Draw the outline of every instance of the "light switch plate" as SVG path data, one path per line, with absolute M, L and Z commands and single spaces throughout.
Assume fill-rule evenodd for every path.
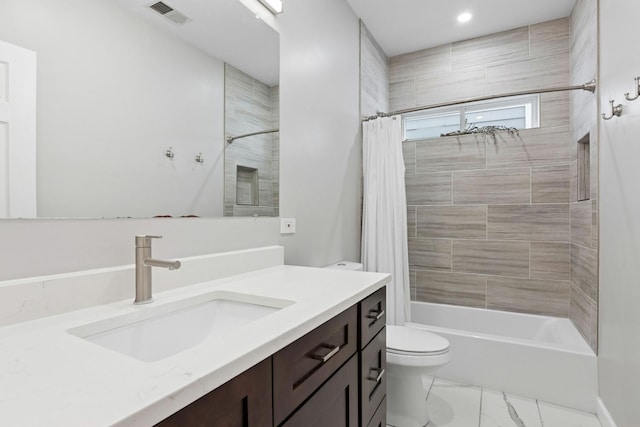
M 294 218 L 281 218 L 281 234 L 294 234 L 296 230 L 296 219 Z

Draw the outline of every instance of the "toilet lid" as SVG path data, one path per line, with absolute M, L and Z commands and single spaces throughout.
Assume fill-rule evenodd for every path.
M 407 354 L 441 354 L 449 351 L 449 343 L 447 339 L 425 330 L 403 326 L 387 325 L 387 350 L 394 353 Z

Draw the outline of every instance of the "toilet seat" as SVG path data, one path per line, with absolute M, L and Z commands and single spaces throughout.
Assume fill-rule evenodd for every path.
M 391 349 L 387 348 L 387 353 L 394 354 L 402 356 L 402 355 L 411 356 L 434 356 L 448 353 L 449 349 L 447 348 L 440 351 L 428 352 L 418 352 L 404 351 L 395 349 Z
M 387 325 L 387 352 L 400 355 L 428 356 L 433 355 L 433 356 L 443 354 L 449 352 L 449 342 L 444 338 L 428 331 L 420 329 L 403 326 Z
M 387 325 L 387 363 L 398 366 L 415 367 L 424 367 L 437 366 L 445 364 L 450 360 L 449 345 L 448 340 L 428 331 L 404 326 Z

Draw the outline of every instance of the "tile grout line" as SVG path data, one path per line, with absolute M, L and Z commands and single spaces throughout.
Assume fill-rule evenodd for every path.
M 480 167 L 469 169 L 444 169 L 444 167 L 456 166 L 454 164 L 442 166 L 442 169 L 428 169 L 425 171 L 416 169 L 416 174 L 442 174 L 452 172 L 471 172 L 494 171 L 516 170 L 520 169 L 539 168 L 546 168 L 567 166 L 571 166 L 571 162 L 557 161 L 551 161 L 541 164 L 517 165 L 501 166 L 496 166 L 488 167 L 485 161 L 485 167 Z
M 536 243 L 559 244 L 574 244 L 585 249 L 596 251 L 594 249 L 577 244 L 570 241 L 560 240 L 534 240 L 512 239 L 495 239 L 489 239 L 485 241 L 490 242 L 501 242 L 505 243 L 509 242 L 522 243 L 530 243 L 528 242 Z M 481 242 L 486 240 L 483 238 L 455 237 L 446 237 L 416 236 L 408 236 L 429 240 L 451 240 L 458 241 Z
M 542 418 L 541 410 L 539 402 L 540 401 L 536 399 L 536 406 L 537 408 L 540 421 L 542 427 L 544 427 L 544 422 Z
M 429 396 L 434 385 L 436 378 L 437 377 L 432 377 L 431 383 L 427 392 L 427 394 L 425 398 L 425 404 L 427 404 Z
M 482 206 L 486 205 L 495 206 L 525 206 L 540 207 L 546 205 L 551 205 L 555 206 L 562 205 L 570 205 L 570 203 L 560 202 L 556 202 L 552 203 L 532 203 L 534 204 L 522 203 L 519 204 L 515 203 L 461 203 L 454 205 L 457 207 L 462 206 L 466 207 L 475 206 Z M 437 203 L 418 205 L 406 205 L 408 206 L 431 207 L 448 207 L 452 206 L 444 202 Z

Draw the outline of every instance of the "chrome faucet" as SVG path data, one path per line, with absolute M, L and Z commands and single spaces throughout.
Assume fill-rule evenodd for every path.
M 134 304 L 147 304 L 153 302 L 152 293 L 152 278 L 151 267 L 162 267 L 171 270 L 179 269 L 181 265 L 180 261 L 176 260 L 159 260 L 151 258 L 151 239 L 158 238 L 162 238 L 162 236 L 142 235 L 135 235 L 136 279 L 135 290 L 136 294 Z

